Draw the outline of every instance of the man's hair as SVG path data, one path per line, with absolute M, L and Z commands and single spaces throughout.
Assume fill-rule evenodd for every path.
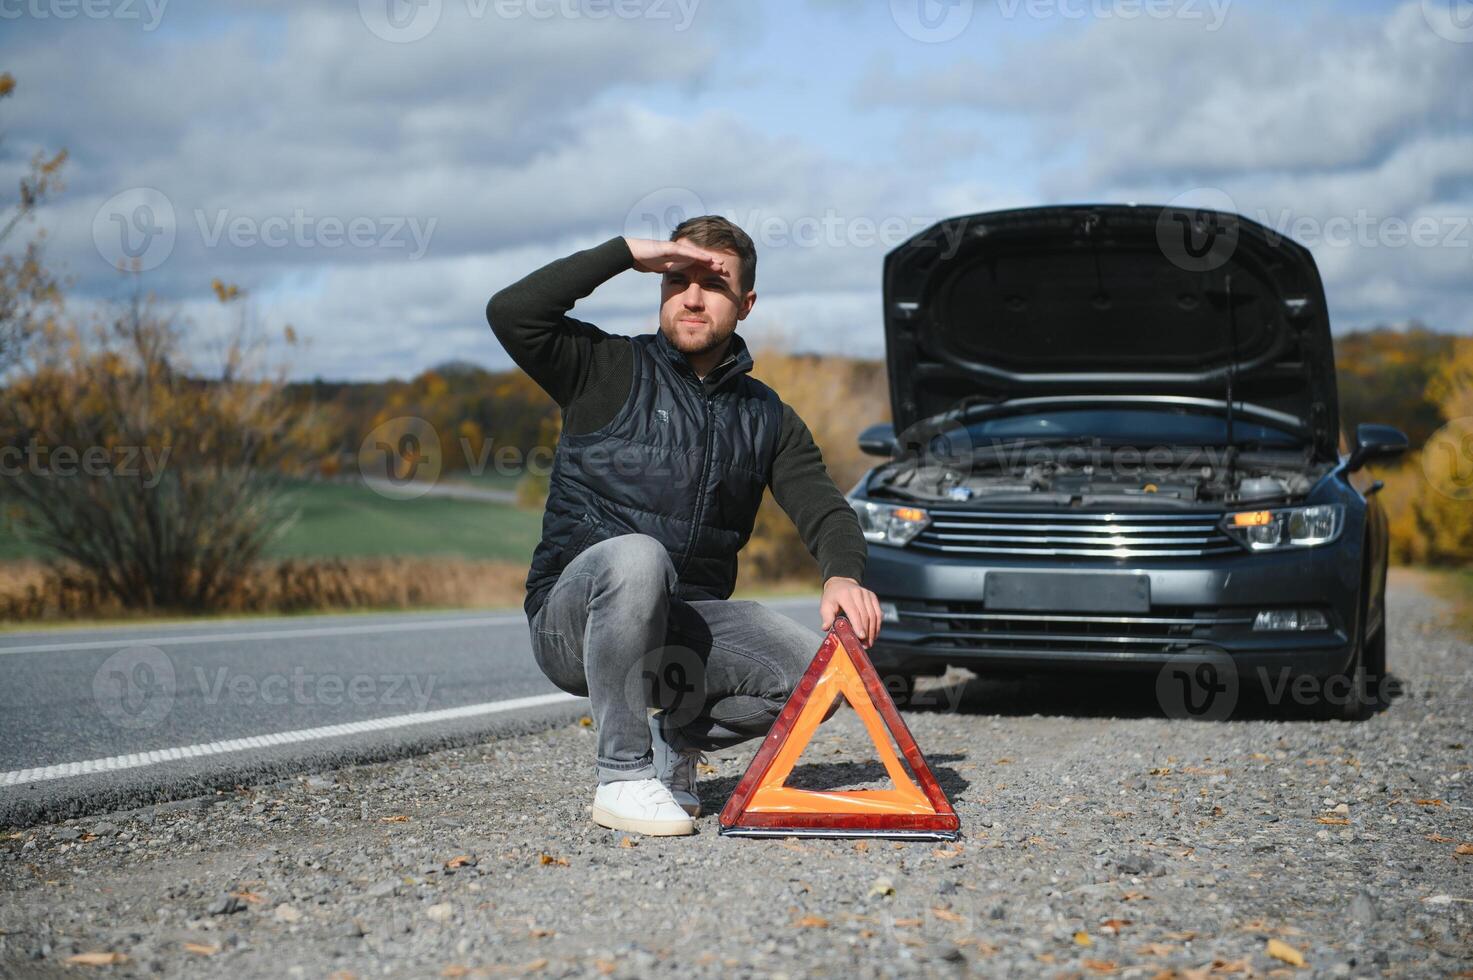
M 705 248 L 735 253 L 741 260 L 740 288 L 743 294 L 754 289 L 757 257 L 753 241 L 740 227 L 723 217 L 716 215 L 706 215 L 689 218 L 680 223 L 671 233 L 670 241 L 684 240 Z

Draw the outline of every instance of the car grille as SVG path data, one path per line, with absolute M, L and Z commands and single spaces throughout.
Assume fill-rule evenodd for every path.
M 1253 616 L 1243 610 L 1155 607 L 1146 615 L 1027 613 L 1008 611 L 987 611 L 981 602 L 955 602 L 912 601 L 899 603 L 899 615 L 906 628 L 925 631 L 918 644 L 1003 652 L 1036 653 L 1085 651 L 1115 655 L 1171 654 L 1223 639 L 1228 635 L 1252 629 Z
M 1106 513 L 985 511 L 928 509 L 932 521 L 913 540 L 912 547 L 948 554 L 1138 558 L 1198 557 L 1242 550 L 1217 526 L 1222 514 L 1214 512 L 1128 514 Z

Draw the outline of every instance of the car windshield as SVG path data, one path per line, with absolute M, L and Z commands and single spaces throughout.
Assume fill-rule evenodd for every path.
M 1156 445 L 1203 446 L 1228 444 L 1227 420 L 1224 416 L 1172 409 L 1126 408 L 1092 408 L 1088 409 L 1059 409 L 968 420 L 965 424 L 966 437 L 973 447 L 1022 441 L 1063 442 L 1098 439 L 1101 443 L 1144 447 Z M 1238 445 L 1283 448 L 1301 447 L 1304 441 L 1292 433 L 1239 417 L 1233 421 L 1233 442 Z

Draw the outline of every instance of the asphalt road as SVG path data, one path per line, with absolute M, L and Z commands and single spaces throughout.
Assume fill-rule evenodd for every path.
M 378 759 L 561 723 L 586 711 L 586 701 L 561 693 L 540 674 L 531 657 L 525 617 L 518 611 L 257 618 L 196 624 L 0 634 L 0 825 L 96 812 L 186 796 L 290 772 Z M 817 627 L 817 602 L 812 598 L 775 601 L 773 607 Z

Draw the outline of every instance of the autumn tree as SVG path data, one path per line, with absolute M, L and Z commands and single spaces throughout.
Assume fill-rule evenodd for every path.
M 34 219 L 34 211 L 49 195 L 61 189 L 59 175 L 66 158 L 66 150 L 49 155 L 39 151 L 33 156 L 20 180 L 15 200 L 0 200 L 0 375 L 17 360 L 29 339 L 56 314 L 61 301 L 61 286 L 43 263 L 44 232 L 36 232 L 16 253 L 10 250 L 11 241 L 25 224 Z M 16 90 L 16 81 L 10 73 L 0 73 L 0 100 L 12 97 Z
M 280 491 L 284 480 L 310 466 L 321 442 L 314 414 L 292 406 L 284 397 L 281 371 L 265 365 L 262 345 L 251 340 L 241 291 L 216 281 L 214 290 L 221 302 L 240 309 L 239 321 L 221 347 L 221 362 L 211 373 L 194 370 L 186 354 L 184 323 L 138 292 L 88 327 L 63 322 L 39 334 L 0 400 L 0 425 L 25 457 L 0 468 L 0 490 L 19 507 L 13 522 L 21 537 L 43 548 L 56 570 L 78 567 L 131 610 L 204 610 L 222 605 L 290 517 Z

